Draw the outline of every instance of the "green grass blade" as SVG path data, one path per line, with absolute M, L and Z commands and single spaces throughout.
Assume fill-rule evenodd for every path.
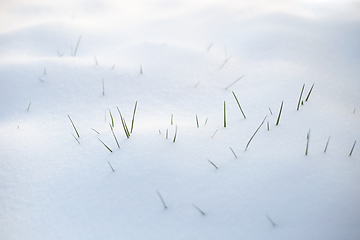
M 276 124 L 277 126 L 279 124 L 280 118 L 282 111 L 283 105 L 283 101 L 282 101 L 279 113 Z
M 130 133 L 129 133 L 126 125 L 125 120 L 122 115 L 118 107 L 117 108 L 117 109 L 119 113 L 123 127 L 125 134 L 127 137 L 128 138 L 130 137 Z
M 78 137 L 80 137 L 80 136 L 72 120 L 69 115 L 67 115 L 72 124 L 73 127 Z
M 74 55 L 73 55 L 75 58 L 77 51 L 81 38 L 81 35 L 78 40 L 77 44 L 75 48 Z
M 301 92 L 298 103 L 297 108 L 298 111 L 300 106 L 300 105 L 303 92 L 305 85 L 306 84 L 303 84 Z
M 132 120 L 131 129 L 130 133 L 132 133 L 133 129 L 134 122 L 136 109 L 137 107 L 137 100 L 134 107 L 134 108 Z
M 101 143 L 111 152 L 113 151 L 103 142 L 103 141 L 98 138 Z
M 226 109 L 225 100 L 224 103 L 224 127 L 226 127 Z
M 262 122 L 256 130 L 248 142 L 246 146 L 245 151 L 246 151 L 250 143 L 256 134 L 263 124 L 265 120 L 267 117 L 266 115 Z
M 196 118 L 197 128 L 199 128 L 198 116 L 196 114 Z
M 241 77 L 236 80 L 227 87 L 224 89 L 227 89 L 233 85 L 245 76 L 246 75 L 242 75 Z M 229 58 L 230 60 L 230 57 Z
M 315 84 L 313 84 L 305 100 L 306 101 L 308 101 L 310 95 L 313 89 L 314 85 Z
M 176 126 L 175 133 L 173 141 L 174 143 L 176 141 L 177 131 L 177 124 Z
M 246 118 L 246 117 L 243 111 L 237 98 L 234 92 L 232 91 L 234 97 L 239 107 L 244 118 Z

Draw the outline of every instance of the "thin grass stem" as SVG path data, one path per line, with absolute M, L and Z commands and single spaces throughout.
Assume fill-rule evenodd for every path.
M 245 151 L 246 151 L 250 143 L 260 128 L 263 124 L 265 120 L 267 117 L 267 115 L 266 115 L 261 123 L 252 136 L 249 140 L 246 146 Z
M 313 89 L 314 85 L 315 84 L 313 84 L 305 100 L 306 101 L 308 101 L 310 95 Z
M 27 111 L 29 111 L 31 105 L 31 101 L 28 106 Z
M 192 205 L 203 215 L 205 215 L 205 213 L 198 207 L 194 204 Z
M 356 144 L 356 141 L 355 141 L 349 154 L 349 156 L 351 156 L 353 152 L 354 148 Z
M 97 66 L 98 64 L 98 62 L 96 56 L 94 54 L 94 59 Z
M 78 139 L 77 139 L 73 133 L 71 133 L 74 138 L 78 143 L 79 145 L 80 143 Z
M 307 134 L 307 141 L 305 155 L 308 155 L 309 139 L 310 137 L 310 130 L 312 129 L 309 129 L 309 132 Z
M 212 139 L 216 133 L 218 131 L 217 129 L 211 137 Z
M 119 113 L 123 127 L 125 134 L 127 137 L 128 139 L 130 136 L 130 134 L 127 127 L 125 120 L 122 115 L 119 108 L 117 106 L 117 109 Z
M 225 100 L 224 103 L 224 126 L 226 129 L 226 109 Z
M 328 143 L 329 145 L 330 135 L 329 137 L 326 144 L 324 151 L 324 153 L 327 151 Z
M 176 125 L 174 138 L 173 141 L 175 143 L 177 135 L 177 125 Z
M 213 162 L 208 159 L 207 159 L 211 165 L 212 164 L 217 170 L 218 168 Z
M 90 128 L 98 134 L 101 134 L 93 128 Z
M 270 114 L 273 114 L 270 107 L 269 108 Z
M 113 130 L 113 126 L 112 128 L 111 124 L 109 124 L 111 131 L 114 137 L 117 144 L 118 148 L 120 148 L 120 146 L 117 139 Z
M 300 105 L 303 92 L 305 85 L 306 84 L 303 84 L 299 99 L 297 107 L 297 110 L 299 110 Z
M 99 138 L 98 138 L 101 143 L 111 152 L 113 151 Z
M 75 48 L 73 56 L 75 57 L 77 52 L 78 48 L 81 38 L 81 35 L 78 40 L 77 44 Z
M 196 114 L 196 120 L 197 128 L 199 128 L 198 116 Z
M 162 196 L 158 190 L 157 193 L 164 207 L 164 209 L 167 209 L 167 206 Z
M 234 92 L 232 91 L 234 97 L 239 107 L 244 118 L 246 118 L 246 117 L 243 111 L 237 98 Z
M 132 133 L 133 129 L 135 116 L 137 105 L 137 100 L 134 107 L 134 109 L 132 119 L 131 128 L 130 133 Z
M 276 225 L 274 221 L 266 214 L 265 217 L 266 215 L 267 220 L 271 223 L 272 227 L 276 227 Z
M 237 156 L 231 147 L 229 147 L 235 157 L 236 159 L 237 157 Z
M 224 89 L 227 89 L 233 85 L 245 76 L 246 75 L 243 75 L 240 77 L 228 86 Z
M 279 124 L 280 118 L 282 111 L 283 105 L 283 101 L 282 101 L 279 113 L 276 124 L 277 126 Z
M 115 171 L 114 169 L 108 160 L 108 163 L 111 168 L 114 173 Z
M 69 115 L 67 115 L 72 124 L 73 127 L 78 137 L 80 137 L 80 136 L 72 120 Z

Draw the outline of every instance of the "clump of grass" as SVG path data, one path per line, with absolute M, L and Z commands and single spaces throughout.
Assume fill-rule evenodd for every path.
M 235 157 L 236 159 L 237 157 L 237 156 L 231 147 L 229 147 Z
M 134 109 L 132 119 L 132 121 L 130 133 L 132 133 L 134 124 L 135 114 L 137 106 L 137 100 L 134 107 Z
M 112 166 L 108 160 L 109 165 L 114 173 L 114 171 L 115 171 L 113 167 Z
M 109 124 L 111 131 L 114 137 L 117 144 L 118 148 L 120 148 L 120 146 L 114 132 L 112 127 L 111 124 Z
M 73 127 L 78 137 L 80 137 L 80 136 L 72 120 L 69 115 L 67 115 L 72 124 Z
M 113 151 L 99 138 L 98 138 L 101 143 L 111 152 Z
M 309 139 L 310 137 L 310 128 L 309 131 L 307 134 L 307 141 L 305 155 L 308 155 Z
M 351 156 L 353 152 L 354 148 L 356 144 L 356 141 L 355 141 L 349 154 L 349 156 Z
M 327 151 L 328 143 L 329 145 L 330 135 L 329 137 L 326 144 L 324 151 L 324 153 Z
M 217 170 L 218 168 L 213 162 L 208 159 L 209 163 L 213 165 Z
M 276 226 L 275 222 L 271 219 L 269 215 L 266 214 L 265 217 L 266 215 L 267 220 L 271 223 L 272 227 L 276 227 Z
M 29 111 L 31 105 L 31 101 L 28 106 L 27 111 Z
M 225 100 L 224 103 L 224 126 L 226 129 L 226 109 Z
M 157 193 L 164 207 L 164 209 L 167 209 L 167 206 L 162 196 L 158 190 Z
M 246 118 L 246 117 L 243 111 L 237 98 L 234 92 L 232 91 L 234 97 L 237 103 L 244 118 Z
M 246 151 L 250 143 L 256 134 L 263 124 L 267 116 L 265 116 L 263 120 L 252 136 L 248 142 L 246 146 L 245 151 Z
M 228 86 L 225 88 L 226 90 L 237 82 L 245 76 L 246 75 L 243 75 L 240 77 Z M 229 56 L 229 58 L 230 58 L 230 57 Z
M 176 141 L 177 133 L 177 125 L 176 125 L 174 138 L 173 141 L 174 143 Z
M 197 128 L 199 128 L 198 116 L 196 114 L 196 120 Z
M 279 124 L 280 118 L 282 111 L 283 105 L 283 101 L 282 101 L 279 113 L 276 124 L 277 126 Z
M 128 128 L 126 124 L 126 122 L 121 113 L 119 108 L 117 106 L 117 109 L 119 113 L 123 127 L 126 137 L 129 138 L 130 136 L 130 134 Z
M 299 110 L 300 105 L 303 92 L 305 85 L 306 84 L 303 84 L 299 99 L 297 107 L 297 110 Z
M 313 84 L 305 100 L 306 101 L 308 101 L 310 95 L 313 89 L 314 85 L 315 84 Z
M 205 213 L 198 207 L 194 204 L 192 205 L 203 215 L 205 215 Z

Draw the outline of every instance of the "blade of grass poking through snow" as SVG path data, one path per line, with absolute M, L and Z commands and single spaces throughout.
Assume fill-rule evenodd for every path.
M 308 155 L 309 139 L 310 137 L 310 128 L 309 131 L 307 134 L 307 141 L 305 155 Z
M 176 125 L 174 138 L 173 141 L 174 143 L 176 141 L 177 131 L 177 125 Z
M 163 198 L 162 197 L 162 196 L 158 190 L 157 193 L 162 203 L 163 203 L 164 209 L 167 209 L 167 206 Z
M 121 113 L 118 107 L 117 108 L 117 109 L 119 113 L 123 127 L 125 134 L 127 137 L 128 138 L 130 137 L 130 133 L 129 132 L 124 118 L 123 118 Z
M 305 100 L 306 101 L 308 101 L 310 95 L 313 89 L 314 85 L 315 84 L 313 84 Z
M 245 76 L 246 75 L 242 75 L 241 77 L 236 80 L 228 86 L 224 89 L 227 89 L 233 85 Z
M 94 54 L 94 59 L 97 66 L 98 64 L 98 62 L 96 56 Z
M 235 157 L 236 159 L 237 157 L 237 156 L 231 147 L 229 147 Z
M 108 160 L 109 165 L 114 173 L 114 171 L 115 171 L 113 167 L 112 166 Z
M 166 131 L 166 139 L 168 139 L 168 128 Z
M 69 115 L 67 115 L 72 124 L 73 127 L 78 137 L 80 137 L 80 136 L 72 120 Z
M 203 215 L 205 215 L 205 213 L 198 207 L 194 204 L 192 205 Z
M 208 119 L 207 117 L 204 125 L 206 125 L 208 120 Z
M 271 224 L 273 227 L 276 227 L 276 225 L 274 221 L 266 214 L 267 215 L 265 215 L 267 219 Z
M 92 128 L 90 128 L 98 134 L 101 134 L 99 132 Z
M 140 74 L 144 73 L 142 71 L 142 66 L 140 64 Z
M 226 127 L 226 109 L 225 100 L 224 103 L 224 127 Z
M 77 44 L 75 48 L 74 55 L 73 55 L 75 58 L 78 48 L 81 38 L 81 35 L 78 40 Z
M 108 109 L 110 116 L 111 120 L 111 124 L 113 128 L 114 126 L 114 122 L 112 114 L 110 110 L 111 109 Z
M 267 120 L 267 129 L 269 132 L 269 122 Z
M 118 148 L 120 148 L 120 146 L 114 132 L 112 126 L 109 124 L 111 131 L 114 137 L 117 144 Z
M 246 117 L 243 111 L 237 98 L 234 92 L 232 91 L 234 97 L 239 107 L 244 118 L 246 118 Z
M 31 101 L 28 106 L 27 111 L 29 111 L 31 105 Z
M 199 128 L 198 117 L 196 114 L 196 118 L 197 128 Z
M 324 153 L 327 151 L 328 143 L 329 145 L 330 135 L 329 137 L 326 144 L 324 151 Z
M 297 107 L 297 110 L 299 110 L 300 105 L 303 92 L 305 85 L 306 84 L 303 84 L 299 99 Z
M 220 67 L 221 70 L 225 65 L 231 58 L 233 56 L 230 55 L 224 62 Z
M 98 138 L 101 143 L 111 152 L 113 151 L 103 142 L 103 141 Z
M 79 140 L 77 139 L 73 133 L 71 133 L 72 135 L 79 144 L 80 144 Z
M 252 136 L 248 142 L 246 146 L 245 151 L 246 151 L 250 143 L 256 134 L 263 124 L 267 116 L 268 115 L 266 115 L 261 123 Z
M 270 107 L 269 108 L 270 114 L 273 114 Z
M 211 138 L 215 137 L 214 136 L 218 130 L 216 130 L 212 136 Z
M 173 114 L 171 114 L 171 125 L 173 125 Z
M 276 124 L 277 126 L 279 123 L 281 114 L 283 106 L 283 101 L 282 101 L 279 113 Z
M 213 162 L 208 159 L 208 162 L 213 165 L 217 170 L 218 168 Z
M 102 79 L 103 93 L 103 95 L 105 95 L 104 84 L 104 79 Z
M 135 114 L 137 106 L 137 100 L 134 107 L 134 109 L 132 119 L 132 121 L 130 133 L 132 133 L 134 124 Z
M 349 154 L 349 156 L 351 156 L 353 152 L 354 148 L 356 144 L 356 141 L 355 141 Z

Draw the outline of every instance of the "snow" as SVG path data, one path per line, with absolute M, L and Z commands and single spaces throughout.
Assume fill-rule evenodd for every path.
M 360 180 L 360 154 L 358 143 L 349 155 L 355 141 L 359 141 L 360 131 L 359 30 L 359 1 L 231 1 L 122 1 L 18 1 L 1 2 L 0 15 L 0 239 L 335 239 L 360 239 L 360 192 L 357 184 Z M 121 110 L 129 129 L 136 100 L 137 106 L 133 132 L 128 139 L 124 133 L 117 107 Z M 114 117 L 114 131 L 120 145 L 119 149 L 111 132 L 109 109 Z M 266 115 L 265 121 L 245 151 L 245 146 Z M 72 135 L 77 136 L 67 114 L 71 117 L 80 135 L 78 144 Z M 246 115 L 244 119 L 231 92 L 236 95 Z M 296 110 L 303 83 L 305 87 L 300 110 Z M 224 100 L 226 104 L 227 128 L 223 127 Z M 284 104 L 279 124 L 275 126 L 282 100 Z M 304 152 L 310 130 L 308 156 Z M 314 87 L 309 99 L 304 101 L 313 83 Z M 108 151 L 99 140 L 103 141 L 113 152 Z M 165 209 L 158 192 L 167 204 Z M 176 142 L 172 141 L 177 127 Z M 76 44 L 81 36 L 75 57 Z M 324 149 L 330 136 L 326 154 Z M 199 129 L 196 124 L 196 115 L 199 120 Z M 243 75 L 239 81 L 225 89 Z M 237 154 L 236 159 L 229 147 Z

